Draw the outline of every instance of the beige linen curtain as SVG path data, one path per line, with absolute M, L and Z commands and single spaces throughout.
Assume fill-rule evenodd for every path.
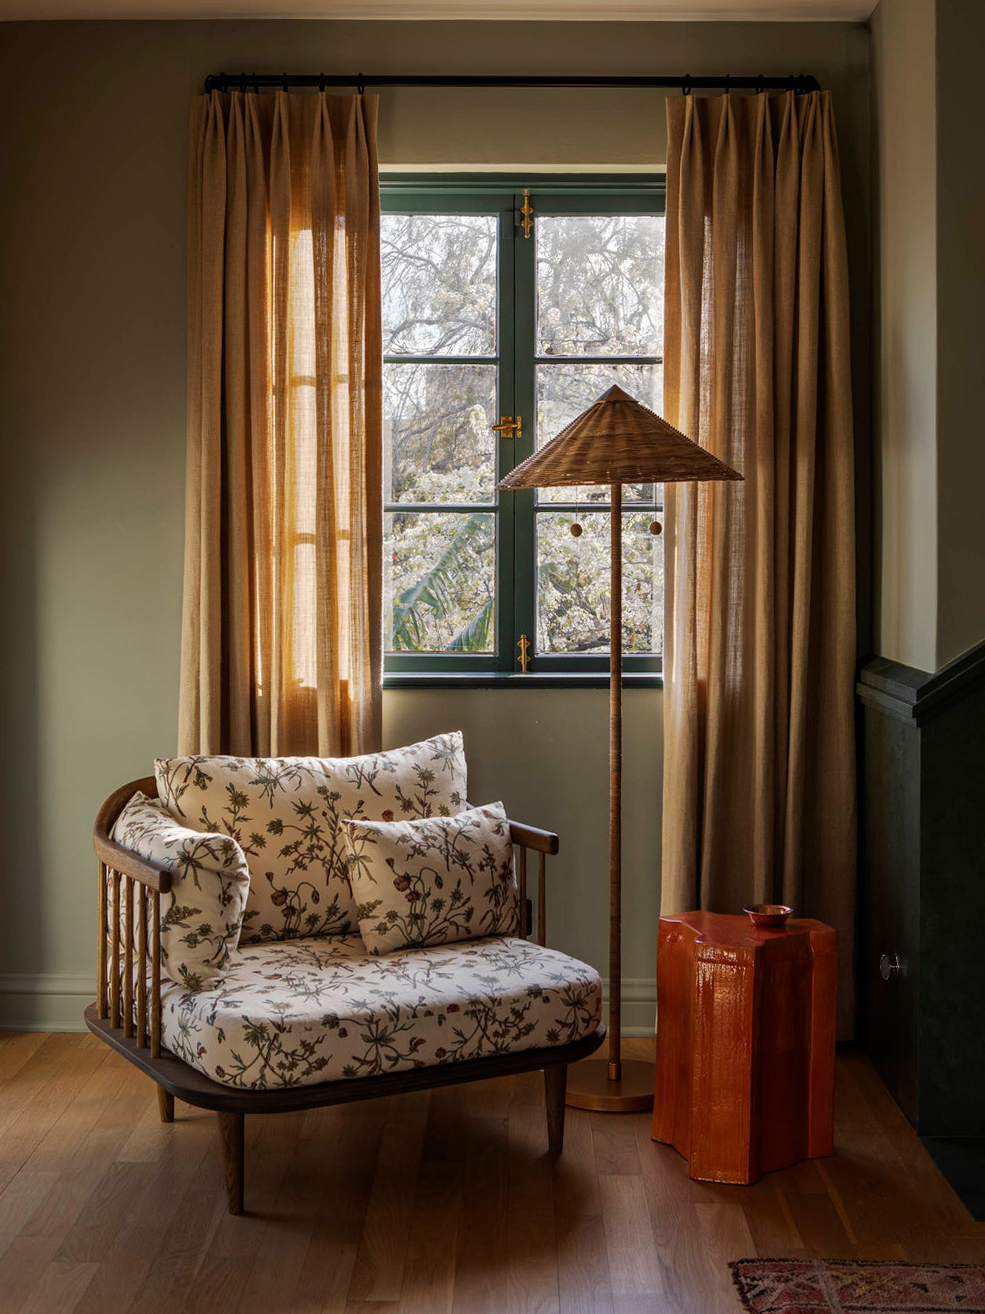
M 214 93 L 194 100 L 190 128 L 188 410 L 185 573 L 179 743 L 182 752 L 226 752 L 240 755 L 343 754 L 375 748 L 380 741 L 382 538 L 380 261 L 375 96 Z
M 665 413 L 669 421 L 745 475 L 745 483 L 667 486 L 665 733 L 662 904 L 667 913 L 697 907 L 735 913 L 746 903 L 780 900 L 837 928 L 841 971 L 840 1021 L 843 1033 L 851 1027 L 856 850 L 856 793 L 853 717 L 855 646 L 853 446 L 846 250 L 835 126 L 829 94 L 669 99 L 665 339 Z

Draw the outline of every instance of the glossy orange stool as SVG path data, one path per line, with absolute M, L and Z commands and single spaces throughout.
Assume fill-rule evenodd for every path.
M 815 920 L 794 919 L 778 930 L 755 928 L 747 917 L 700 912 L 660 917 L 657 965 L 658 1021 L 653 1140 L 673 1145 L 688 1161 L 690 1178 L 727 1183 L 752 1183 L 763 1173 L 833 1152 L 833 1086 L 835 1047 L 837 954 L 835 930 Z

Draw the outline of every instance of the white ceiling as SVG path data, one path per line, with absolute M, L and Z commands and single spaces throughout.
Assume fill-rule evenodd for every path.
M 72 19 L 165 19 L 268 18 L 544 20 L 663 21 L 800 21 L 823 20 L 862 21 L 875 9 L 876 0 L 649 0 L 0 0 L 0 21 Z

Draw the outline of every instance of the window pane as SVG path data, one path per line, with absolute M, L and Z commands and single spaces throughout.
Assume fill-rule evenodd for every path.
M 495 641 L 494 568 L 495 550 L 495 515 L 488 513 L 416 513 L 392 512 L 385 515 L 384 533 L 386 645 L 389 652 L 493 652 Z
M 495 498 L 495 437 L 490 427 L 496 420 L 496 365 L 388 364 L 384 368 L 384 498 L 390 502 L 492 502 Z
M 660 355 L 663 340 L 662 303 L 664 252 L 664 216 L 649 215 L 547 216 L 536 219 L 537 261 L 537 355 Z
M 385 354 L 496 355 L 497 215 L 381 215 L 383 338 Z
M 538 449 L 544 446 L 613 384 L 618 384 L 632 396 L 659 414 L 662 406 L 663 367 L 658 365 L 581 365 L 560 363 L 536 365 L 536 440 Z M 539 489 L 538 501 L 576 501 L 580 502 L 609 501 L 608 486 L 588 485 L 580 489 L 565 487 Z M 623 501 L 654 501 L 654 485 L 625 485 L 623 491 Z
M 570 513 L 545 512 L 537 514 L 537 652 L 542 653 L 608 653 L 610 644 L 610 586 L 609 515 L 593 511 L 579 518 L 584 533 L 574 538 L 569 531 L 575 517 Z M 660 653 L 663 639 L 663 565 L 662 536 L 648 533 L 652 515 L 645 513 L 625 513 L 623 520 L 623 652 L 628 653 Z

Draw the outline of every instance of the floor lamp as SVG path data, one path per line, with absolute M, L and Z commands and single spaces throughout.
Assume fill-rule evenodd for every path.
M 569 1068 L 566 1103 L 575 1107 L 614 1112 L 644 1109 L 653 1105 L 653 1064 L 621 1060 L 621 809 L 622 699 L 622 488 L 623 484 L 741 480 L 740 474 L 693 442 L 618 386 L 613 386 L 539 451 L 515 468 L 498 486 L 505 489 L 557 486 L 610 485 L 611 576 L 610 581 L 610 795 L 609 818 L 610 896 L 608 1060 L 589 1060 Z

